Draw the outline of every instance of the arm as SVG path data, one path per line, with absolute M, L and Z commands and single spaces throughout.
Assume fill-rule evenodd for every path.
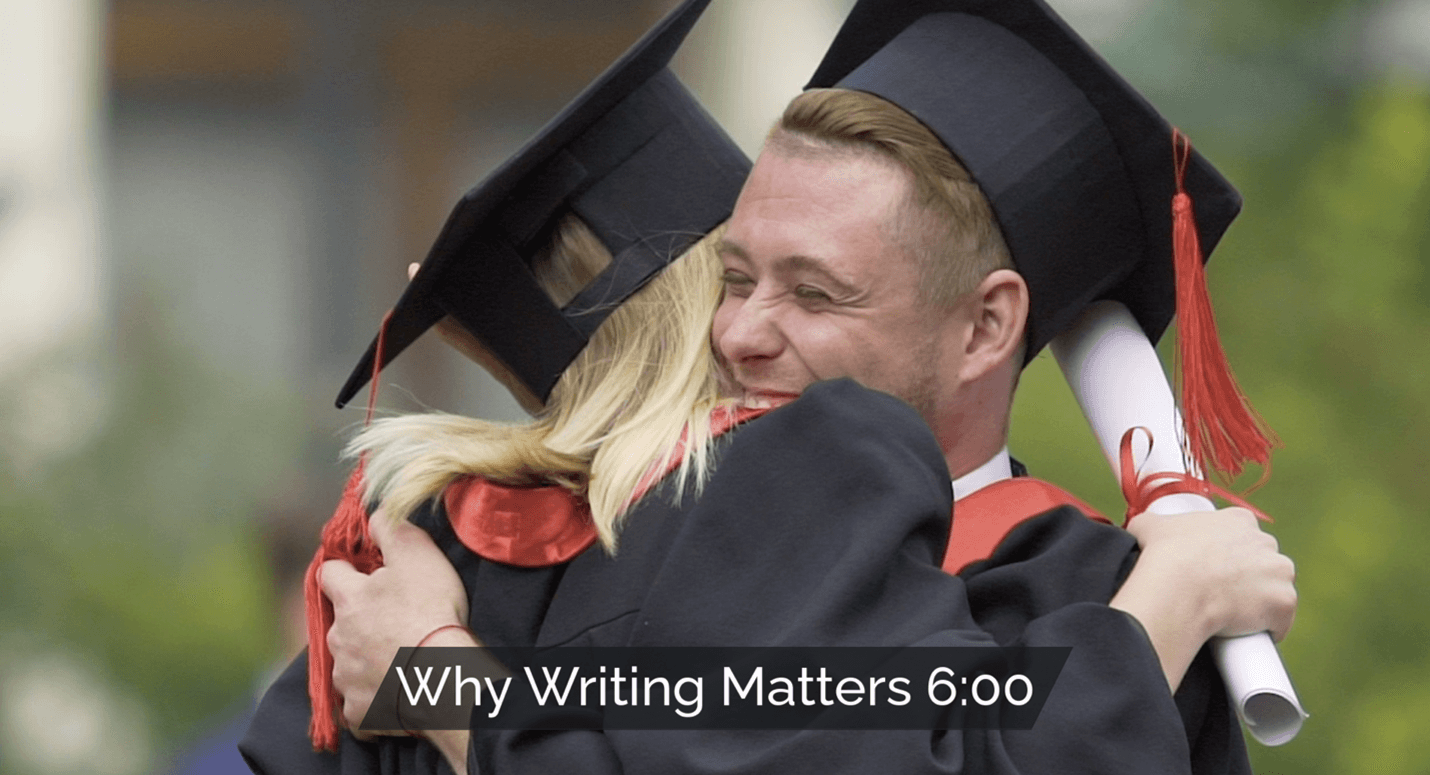
M 465 616 L 466 598 L 459 581 L 452 596 L 454 569 L 421 529 L 407 523 L 393 527 L 379 514 L 375 520 L 373 533 L 383 545 L 388 566 L 369 577 L 343 562 L 324 565 L 323 583 L 339 614 L 328 639 L 337 656 L 335 682 L 347 701 L 343 709 L 350 731 L 356 729 L 397 645 L 404 645 L 408 631 L 400 626 L 393 630 L 369 626 L 375 621 L 391 622 L 395 605 L 413 617 L 404 623 L 416 628 Z M 250 768 L 265 775 L 312 773 L 356 775 L 466 772 L 466 732 L 434 732 L 428 740 L 343 731 L 336 752 L 315 752 L 307 734 L 310 712 L 307 682 L 307 653 L 301 654 L 266 692 L 239 747 Z M 471 645 L 469 635 L 454 628 L 435 634 L 429 645 Z M 370 640 L 378 645 L 366 653 L 354 645 Z M 432 601 L 426 607 L 415 600 Z
M 361 741 L 351 732 L 343 732 L 337 753 L 315 753 L 307 736 L 309 712 L 306 656 L 298 658 L 265 695 L 242 747 L 251 767 L 258 773 L 445 773 L 453 770 L 437 750 L 450 754 L 458 770 L 465 761 L 466 733 L 433 735 L 430 742 L 401 735 L 372 736 L 363 732 Z M 469 596 L 473 607 L 467 624 L 489 642 L 504 645 L 531 645 L 540 615 L 561 568 L 517 568 L 488 562 L 469 551 L 457 537 L 440 500 L 413 513 L 410 521 L 432 538 L 404 529 L 407 543 L 441 547 L 447 563 L 438 555 L 419 553 L 418 567 L 425 563 L 437 572 L 426 578 L 432 586 L 417 594 L 435 597 L 450 593 L 449 609 L 460 611 Z M 349 596 L 339 621 L 339 638 L 345 638 L 344 657 L 338 664 L 340 686 L 354 703 L 372 694 L 386 667 L 380 655 L 367 659 L 348 651 L 365 636 L 361 625 L 382 614 L 364 607 L 386 598 L 380 587 L 390 583 L 408 589 L 413 580 L 391 570 L 377 577 L 354 577 L 362 583 L 344 585 Z M 446 630 L 435 635 L 429 645 L 461 645 L 462 631 Z M 447 565 L 453 566 L 466 589 L 465 596 L 454 593 L 443 569 Z M 366 709 L 356 703 L 348 708 L 353 718 L 361 718 Z M 402 548 L 389 548 L 388 552 L 406 556 Z M 410 568 L 408 563 L 399 561 L 397 571 Z M 371 668 L 372 676 L 364 677 L 362 666 Z M 404 606 L 404 612 L 418 611 L 416 607 Z M 385 651 L 396 646 L 374 646 Z M 336 577 L 343 578 L 341 565 Z
M 310 709 L 307 691 L 307 652 L 299 655 L 265 693 L 244 736 L 239 743 L 239 750 L 251 770 L 259 775 L 447 775 L 455 771 L 439 751 L 426 741 L 407 737 L 382 737 L 361 741 L 349 732 L 342 732 L 337 752 L 315 752 L 307 733 Z
M 979 626 L 990 632 L 1001 643 L 1018 642 L 1034 623 L 1046 636 L 1057 628 L 1075 627 L 1082 622 L 1074 614 L 1093 603 L 1105 608 L 1139 560 L 1137 541 L 1124 530 L 1092 521 L 1074 508 L 1060 508 L 1031 518 L 1009 534 L 988 560 L 972 565 L 960 574 L 966 581 L 970 603 Z M 1251 773 L 1245 741 L 1209 646 L 1201 647 L 1173 697 L 1185 735 L 1193 773 Z M 1091 715 L 1116 713 L 1115 706 L 1103 702 L 1095 707 L 1089 703 L 1083 727 L 1102 728 L 1116 721 Z M 1141 650 L 1150 651 L 1148 640 Z

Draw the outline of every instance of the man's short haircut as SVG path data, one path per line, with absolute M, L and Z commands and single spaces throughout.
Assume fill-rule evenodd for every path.
M 894 238 L 902 242 L 919 263 L 923 301 L 945 308 L 973 289 L 994 270 L 1015 268 L 987 199 L 964 167 L 928 128 L 902 109 L 881 98 L 866 93 L 839 89 L 817 89 L 804 92 L 790 103 L 770 136 L 769 144 L 783 152 L 800 153 L 816 147 L 874 153 L 896 162 L 913 175 L 912 201 L 906 203 L 893 226 Z

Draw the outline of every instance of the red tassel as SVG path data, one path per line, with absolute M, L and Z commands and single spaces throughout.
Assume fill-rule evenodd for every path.
M 332 684 L 333 661 L 326 638 L 334 619 L 332 603 L 321 593 L 320 566 L 328 560 L 346 560 L 362 573 L 370 573 L 382 566 L 382 555 L 371 537 L 367 514 L 362 502 L 364 460 L 360 459 L 349 478 L 335 512 L 322 530 L 320 545 L 306 573 L 304 585 L 308 641 L 308 687 L 312 712 L 309 733 L 315 751 L 337 751 L 340 714 L 343 700 Z M 389 310 L 380 327 L 365 424 L 370 423 L 375 407 L 386 327 L 392 315 Z
M 1214 470 L 1229 483 L 1241 473 L 1248 462 L 1255 462 L 1263 468 L 1258 487 L 1270 476 L 1270 451 L 1280 444 L 1262 418 L 1255 411 L 1233 377 L 1218 336 L 1208 292 L 1191 197 L 1185 191 L 1184 180 L 1191 153 L 1190 141 L 1177 129 L 1172 130 L 1177 192 L 1173 200 L 1173 246 L 1176 287 L 1176 313 L 1178 322 L 1177 377 L 1181 407 L 1187 433 L 1187 451 L 1204 479 Z
M 308 680 L 312 714 L 309 731 L 315 750 L 336 750 L 338 735 L 338 716 L 343 699 L 332 686 L 333 661 L 325 638 L 334 618 L 332 603 L 321 593 L 320 568 L 323 562 L 336 559 L 348 561 L 360 572 L 370 573 L 382 565 L 381 553 L 371 539 L 367 515 L 362 505 L 363 467 L 361 460 L 352 472 L 333 516 L 323 528 L 321 544 L 305 576 L 305 586 L 309 647 L 309 665 Z

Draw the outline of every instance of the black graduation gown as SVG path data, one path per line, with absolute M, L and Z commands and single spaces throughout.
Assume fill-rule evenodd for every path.
M 989 773 L 1191 773 L 1193 761 L 1182 720 L 1148 640 L 1134 619 L 1105 605 L 1132 563 L 1133 540 L 1114 528 L 1095 525 L 1071 509 L 1049 514 L 966 576 L 951 576 L 938 569 L 948 531 L 951 491 L 942 453 L 923 420 L 905 404 L 846 380 L 814 385 L 802 398 L 734 432 L 702 497 L 674 506 L 665 498 L 648 498 L 632 516 L 615 559 L 593 551 L 574 559 L 563 577 L 536 640 L 539 646 L 728 646 L 1025 645 L 1072 646 L 1072 653 L 1033 731 L 936 731 L 510 731 L 475 729 L 468 769 L 490 775 L 538 773 L 771 773 L 810 772 Z M 1007 555 L 1050 529 L 1082 542 L 1039 568 L 1036 557 Z M 1074 560 L 1076 547 L 1097 549 L 1086 565 Z M 1055 534 L 1032 548 L 1061 549 Z M 998 562 L 1024 562 L 991 576 Z
M 1232 756 L 1195 758 L 1187 740 L 1210 739 L 1208 719 L 1190 718 L 1187 727 L 1167 693 L 1156 658 L 1134 620 L 1105 606 L 1132 562 L 1134 543 L 1121 531 L 1092 523 L 1071 509 L 1053 511 L 1016 530 L 991 558 L 952 578 L 937 568 L 948 532 L 949 480 L 938 446 L 917 414 L 893 399 L 844 381 L 817 385 L 798 401 L 730 435 L 704 497 L 673 506 L 667 497 L 648 497 L 630 517 L 617 558 L 593 548 L 567 566 L 528 572 L 480 560 L 460 546 L 440 510 L 416 518 L 445 548 L 469 588 L 474 630 L 494 644 L 587 645 L 1070 645 L 1074 650 L 1036 727 L 1032 731 L 898 732 L 805 731 L 613 732 L 474 732 L 471 772 L 885 772 L 1241 772 Z M 340 756 L 313 754 L 308 744 L 305 663 L 299 660 L 266 697 L 243 748 L 258 772 L 446 772 L 432 747 L 405 738 L 362 744 L 345 734 Z

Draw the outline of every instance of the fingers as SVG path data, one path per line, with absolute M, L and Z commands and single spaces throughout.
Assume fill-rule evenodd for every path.
M 1241 507 L 1228 507 L 1215 512 L 1236 523 L 1249 526 L 1257 526 L 1257 521 L 1254 514 L 1248 509 Z
M 394 565 L 392 554 L 409 555 L 414 547 L 420 546 L 424 543 L 431 543 L 435 546 L 426 532 L 405 520 L 392 520 L 383 508 L 379 507 L 369 518 L 369 530 L 374 541 L 384 556 L 384 565 Z
M 384 564 L 389 567 L 401 567 L 445 557 L 437 547 L 427 532 L 405 520 L 390 520 L 379 510 L 370 522 L 370 528 L 374 541 L 382 552 Z
M 1295 564 L 1290 558 L 1279 552 L 1276 541 L 1269 537 L 1264 540 L 1250 542 L 1239 572 L 1228 578 L 1226 590 L 1231 597 L 1227 602 L 1229 614 L 1225 628 L 1220 634 L 1233 636 L 1260 631 L 1269 631 L 1275 641 L 1283 640 L 1293 624 L 1298 603 L 1298 594 L 1295 587 Z
M 368 520 L 369 532 L 374 542 L 384 555 L 384 564 L 389 562 L 386 557 L 388 547 L 391 542 L 391 536 L 395 521 L 391 519 L 383 506 L 379 506 L 370 516 Z
M 1143 548 L 1150 542 L 1173 541 L 1183 540 L 1188 531 L 1214 533 L 1233 541 L 1252 540 L 1275 542 L 1274 538 L 1264 531 L 1253 513 L 1242 507 L 1231 507 L 1215 511 L 1174 514 L 1143 513 L 1127 524 L 1127 532 L 1135 537 Z
M 348 593 L 367 576 L 356 570 L 349 562 L 342 560 L 330 560 L 323 563 L 319 569 L 319 582 L 324 594 L 336 604 L 345 599 Z
M 1214 511 L 1171 515 L 1145 514 L 1134 520 L 1128 528 L 1144 550 L 1138 565 L 1147 564 L 1146 571 L 1197 604 L 1193 619 L 1205 622 L 1205 633 L 1232 636 L 1267 630 L 1278 640 L 1286 636 L 1294 619 L 1297 603 L 1294 563 L 1281 552 L 1277 538 L 1264 530 L 1252 511 L 1237 507 Z
M 1294 623 L 1297 600 L 1297 596 L 1293 593 L 1291 598 L 1289 612 L 1285 614 L 1284 622 L 1272 630 L 1272 636 L 1275 642 L 1281 642 L 1288 634 Z
M 420 268 L 420 263 L 414 262 L 408 265 L 407 269 L 407 273 L 409 281 L 413 280 Z
M 1281 642 L 1288 634 L 1294 623 L 1297 600 L 1297 596 L 1293 592 L 1284 604 L 1283 611 L 1278 617 L 1276 622 L 1272 627 L 1270 631 L 1275 642 Z
M 1272 619 L 1270 629 L 1274 640 L 1278 642 L 1285 638 L 1293 624 L 1299 597 L 1294 585 L 1295 575 L 1295 566 L 1293 561 L 1284 555 L 1276 554 L 1276 571 L 1280 578 L 1277 593 L 1273 596 L 1272 607 Z

